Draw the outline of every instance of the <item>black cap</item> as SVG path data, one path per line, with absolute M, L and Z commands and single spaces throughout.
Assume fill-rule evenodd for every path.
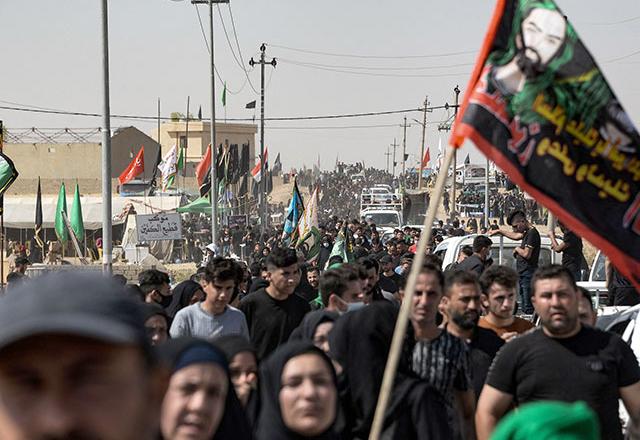
M 380 263 L 386 264 L 389 263 L 393 262 L 393 261 L 392 257 L 388 255 L 384 255 L 381 259 L 380 257 Z
M 124 287 L 105 277 L 97 275 L 80 275 L 66 272 L 46 275 L 34 279 L 11 291 L 0 299 L 0 351 L 7 346 L 29 337 L 44 334 L 57 334 L 78 336 L 121 345 L 135 345 L 148 352 L 149 350 L 141 307 L 128 296 Z

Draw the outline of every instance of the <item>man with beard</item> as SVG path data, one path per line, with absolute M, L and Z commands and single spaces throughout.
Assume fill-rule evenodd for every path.
M 412 371 L 439 391 L 447 401 L 447 413 L 455 438 L 473 438 L 473 417 L 475 402 L 475 396 L 471 384 L 469 368 L 468 349 L 464 341 L 438 326 L 437 321 L 438 306 L 443 296 L 444 277 L 441 270 L 436 266 L 427 264 L 423 266 L 417 278 L 411 316 L 412 336 L 407 339 L 409 346 L 413 345 L 411 349 Z
M 569 402 L 584 401 L 598 415 L 602 439 L 623 439 L 618 411 L 620 397 L 628 412 L 632 423 L 637 426 L 640 421 L 640 368 L 631 348 L 617 335 L 587 326 L 582 325 L 579 319 L 579 300 L 581 295 L 569 270 L 559 265 L 551 265 L 539 269 L 532 280 L 534 305 L 541 321 L 541 327 L 508 343 L 495 359 L 479 400 L 476 416 L 476 424 L 479 440 L 488 439 L 498 423 L 515 401 L 519 405 L 542 400 L 551 400 Z
M 465 341 L 470 349 L 470 360 L 472 383 L 476 398 L 477 399 L 483 386 L 493 359 L 504 342 L 497 334 L 490 330 L 478 327 L 478 321 L 480 317 L 481 306 L 480 301 L 481 295 L 477 277 L 472 273 L 464 271 L 456 270 L 445 274 L 444 296 L 441 303 L 441 307 L 447 319 L 445 326 L 447 331 Z

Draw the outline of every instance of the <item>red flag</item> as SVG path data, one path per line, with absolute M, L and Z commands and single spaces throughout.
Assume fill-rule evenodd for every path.
M 430 162 L 430 151 L 428 147 L 427 146 L 425 153 L 421 166 L 421 170 L 427 167 L 429 162 Z
M 141 147 L 138 153 L 134 159 L 122 173 L 119 177 L 119 181 L 121 185 L 125 184 L 137 176 L 144 172 L 144 147 Z
M 207 175 L 210 171 L 211 163 L 211 144 L 208 145 L 205 155 L 201 161 L 196 168 L 196 175 L 199 187 L 201 186 Z
M 259 157 L 258 163 L 254 166 L 254 167 L 251 172 L 251 173 L 253 177 L 256 182 L 260 182 L 261 178 L 261 164 L 262 162 Z M 265 163 L 269 162 L 268 161 L 268 151 L 266 148 L 264 152 L 265 159 Z

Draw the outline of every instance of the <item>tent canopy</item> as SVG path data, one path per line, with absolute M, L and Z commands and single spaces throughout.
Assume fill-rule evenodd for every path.
M 177 209 L 177 212 L 184 213 L 192 213 L 211 214 L 212 210 L 212 207 L 208 197 L 201 197 L 188 204 Z
M 160 212 L 175 211 L 180 203 L 181 196 L 156 196 L 152 197 L 113 197 L 112 202 L 112 221 L 114 225 L 121 224 L 125 221 L 124 211 L 127 206 L 132 205 L 138 214 L 151 214 Z M 35 220 L 36 195 L 32 196 L 4 196 L 4 228 L 18 228 L 25 229 L 34 228 Z M 94 230 L 102 228 L 102 197 L 96 196 L 82 196 L 81 201 L 85 229 Z M 42 196 L 43 228 L 53 228 L 57 201 L 57 196 Z M 70 210 L 73 199 L 68 197 L 67 205 Z

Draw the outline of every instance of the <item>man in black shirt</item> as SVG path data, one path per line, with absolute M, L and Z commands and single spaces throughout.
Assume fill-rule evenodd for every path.
M 379 284 L 381 289 L 388 292 L 395 294 L 398 290 L 398 284 L 402 277 L 395 272 L 395 268 L 393 264 L 393 260 L 390 256 L 386 255 L 380 259 L 381 272 L 379 279 Z
M 310 310 L 309 304 L 302 298 L 294 293 L 300 281 L 300 271 L 295 250 L 289 249 L 276 248 L 271 251 L 266 261 L 268 286 L 249 295 L 240 302 L 239 309 L 245 314 L 252 344 L 255 348 L 259 359 L 263 359 L 280 345 L 288 340 L 291 333 L 300 323 L 304 317 Z
M 583 256 L 583 246 L 582 239 L 570 230 L 562 223 L 558 221 L 558 225 L 563 234 L 563 243 L 559 244 L 556 239 L 554 231 L 552 229 L 549 234 L 552 244 L 552 248 L 555 252 L 562 253 L 562 266 L 566 267 L 573 275 L 576 281 L 581 281 L 581 271 Z
M 472 273 L 459 270 L 449 271 L 445 276 L 444 295 L 441 304 L 442 309 L 447 319 L 446 330 L 450 333 L 460 338 L 466 342 L 469 350 L 471 376 L 475 397 L 477 399 L 487 376 L 491 364 L 496 354 L 505 342 L 494 332 L 478 326 L 481 308 L 480 300 L 481 290 L 476 276 Z
M 491 239 L 484 235 L 479 235 L 474 238 L 473 245 L 473 254 L 460 263 L 455 269 L 468 271 L 473 273 L 479 277 L 487 266 L 487 261 L 490 255 L 490 250 L 493 243 Z
M 511 341 L 503 347 L 495 359 L 479 400 L 476 415 L 477 434 L 480 440 L 488 439 L 500 420 L 515 402 L 519 405 L 541 400 L 552 400 L 568 402 L 583 401 L 590 406 L 599 417 L 602 439 L 623 439 L 618 413 L 618 399 L 621 398 L 634 424 L 640 422 L 640 368 L 631 348 L 616 335 L 580 324 L 578 308 L 580 293 L 570 272 L 562 266 L 554 265 L 540 268 L 533 277 L 533 303 L 543 326 Z
M 508 224 L 513 227 L 513 231 L 508 231 L 501 229 L 489 231 L 489 235 L 502 235 L 514 240 L 521 240 L 521 246 L 514 248 L 514 255 L 516 259 L 516 268 L 519 278 L 520 303 L 523 313 L 530 315 L 533 314 L 534 309 L 531 300 L 531 280 L 534 273 L 538 266 L 541 243 L 541 239 L 538 231 L 527 220 L 525 214 L 522 210 L 515 210 L 509 216 L 507 220 Z

